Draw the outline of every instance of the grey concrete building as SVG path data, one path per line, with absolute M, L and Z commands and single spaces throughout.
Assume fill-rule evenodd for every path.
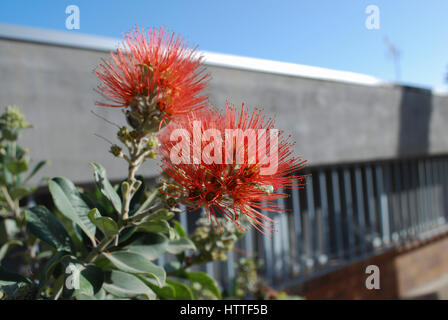
M 448 151 L 447 128 L 445 124 L 448 119 L 448 97 L 434 94 L 429 90 L 385 83 L 372 77 L 351 73 L 234 56 L 205 53 L 207 66 L 212 78 L 208 89 L 212 103 L 219 107 L 224 105 L 226 100 L 238 105 L 244 102 L 251 108 L 258 107 L 265 109 L 266 114 L 276 118 L 279 129 L 291 134 L 297 143 L 296 152 L 309 161 L 312 166 L 345 162 L 351 162 L 444 153 Z M 90 112 L 92 110 L 113 122 L 120 124 L 124 120 L 120 110 L 95 106 L 95 102 L 101 98 L 93 90 L 98 83 L 92 71 L 109 52 L 116 47 L 118 40 L 80 35 L 76 33 L 50 31 L 0 24 L 0 105 L 17 104 L 36 127 L 26 132 L 22 143 L 28 147 L 34 159 L 47 159 L 52 163 L 43 174 L 64 175 L 78 182 L 85 182 L 91 180 L 90 160 L 103 163 L 113 179 L 120 179 L 125 165 L 108 154 L 109 144 L 93 134 L 97 134 L 113 140 L 115 128 Z M 147 166 L 143 169 L 146 175 L 156 175 L 157 167 Z
M 389 283 L 395 286 L 389 297 L 399 297 L 417 289 L 416 275 L 428 274 L 422 281 L 434 280 L 443 273 L 448 273 L 448 260 L 436 256 L 448 242 L 436 237 L 445 237 L 448 229 L 448 125 L 448 96 L 425 89 L 384 82 L 369 76 L 327 69 L 205 52 L 205 60 L 211 79 L 208 89 L 211 103 L 222 108 L 227 100 L 237 105 L 244 102 L 251 108 L 263 108 L 268 116 L 276 117 L 277 128 L 291 134 L 296 143 L 296 153 L 309 161 L 311 177 L 305 190 L 293 191 L 284 205 L 292 209 L 291 214 L 271 216 L 278 222 L 282 232 L 276 233 L 272 239 L 249 232 L 239 246 L 249 252 L 255 251 L 265 260 L 264 275 L 271 284 L 278 286 L 291 286 L 354 264 L 386 253 L 400 255 L 398 250 L 422 240 L 436 242 L 438 246 L 429 248 L 433 254 L 424 256 L 416 252 L 415 258 L 432 264 L 420 264 L 405 256 L 402 261 L 411 261 L 415 269 L 413 275 L 388 266 L 391 276 Z M 111 180 L 124 179 L 127 164 L 109 154 L 109 143 L 98 136 L 114 141 L 117 128 L 90 112 L 93 111 L 117 125 L 125 122 L 120 109 L 94 106 L 99 97 L 93 90 L 98 84 L 92 70 L 117 46 L 119 40 L 0 24 L 0 107 L 15 103 L 36 127 L 26 131 L 21 142 L 36 160 L 47 159 L 51 163 L 40 175 L 62 175 L 78 183 L 91 182 L 93 177 L 89 162 L 96 161 L 105 165 Z M 234 255 L 226 263 L 207 264 L 206 271 L 217 276 L 224 286 L 232 276 Z M 359 287 L 349 293 L 336 290 L 332 297 L 353 297 L 353 291 L 368 298 L 375 294 Z M 141 172 L 148 178 L 158 174 L 158 166 L 145 164 Z M 313 290 L 320 295 L 333 292 L 318 283 Z M 362 279 L 364 270 L 348 271 Z M 405 280 L 412 276 L 412 285 L 402 286 Z

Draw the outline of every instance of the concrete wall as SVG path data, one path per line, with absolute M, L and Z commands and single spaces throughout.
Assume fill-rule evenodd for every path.
M 278 128 L 292 134 L 297 143 L 296 148 L 297 154 L 309 160 L 311 165 L 317 165 L 405 157 L 416 155 L 448 153 L 448 97 L 434 95 L 428 90 L 389 85 L 370 86 L 245 70 L 225 67 L 208 66 L 212 77 L 209 88 L 212 103 L 218 106 L 224 106 L 226 99 L 238 105 L 244 102 L 250 107 L 260 107 L 265 109 L 267 114 L 276 117 Z M 29 148 L 34 160 L 49 159 L 52 165 L 44 171 L 43 175 L 62 175 L 79 182 L 91 181 L 92 173 L 88 163 L 92 161 L 99 161 L 106 167 L 112 180 L 122 178 L 125 171 L 125 162 L 113 158 L 108 152 L 109 143 L 93 135 L 96 133 L 114 141 L 116 128 L 92 114 L 91 109 L 117 124 L 123 123 L 121 110 L 94 106 L 95 101 L 100 98 L 93 90 L 98 82 L 91 71 L 100 63 L 101 58 L 107 56 L 107 52 L 45 44 L 0 39 L 0 107 L 16 103 L 36 127 L 24 133 L 21 143 Z M 142 173 L 149 176 L 157 173 L 157 166 L 145 164 Z

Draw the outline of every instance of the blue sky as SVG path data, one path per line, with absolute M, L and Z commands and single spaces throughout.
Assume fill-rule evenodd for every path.
M 193 44 L 197 44 L 203 50 L 303 64 L 368 74 L 387 80 L 395 80 L 393 61 L 387 53 L 384 37 L 388 37 L 400 51 L 401 81 L 411 84 L 429 87 L 447 87 L 444 78 L 448 70 L 448 0 L 423 0 L 346 0 L 342 1 L 326 0 L 224 0 L 130 0 L 126 1 L 86 0 L 29 1 L 25 0 L 0 0 L 0 22 L 64 30 L 66 17 L 65 8 L 72 3 L 80 8 L 80 30 L 67 32 L 77 32 L 121 38 L 121 33 L 137 25 L 146 27 L 153 26 L 165 26 L 169 29 L 180 33 Z M 364 26 L 367 15 L 364 11 L 368 5 L 377 5 L 380 11 L 380 30 L 369 30 Z

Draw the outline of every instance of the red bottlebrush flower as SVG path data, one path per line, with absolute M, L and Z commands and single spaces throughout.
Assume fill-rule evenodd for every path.
M 160 132 L 159 139 L 161 143 L 160 152 L 162 160 L 162 174 L 165 185 L 164 193 L 176 198 L 192 211 L 204 207 L 210 218 L 214 217 L 218 225 L 217 215 L 223 216 L 233 221 L 240 227 L 239 218 L 243 214 L 253 226 L 262 233 L 273 231 L 273 220 L 261 213 L 261 211 L 282 212 L 286 210 L 278 205 L 278 200 L 288 196 L 280 191 L 287 189 L 303 188 L 306 176 L 296 174 L 303 167 L 306 161 L 293 156 L 292 149 L 293 144 L 274 128 L 274 121 L 264 119 L 262 111 L 256 110 L 251 114 L 243 106 L 240 112 L 227 103 L 225 114 L 220 114 L 215 111 L 197 112 L 171 123 Z
M 101 81 L 96 91 L 102 95 L 109 103 L 99 102 L 98 105 L 112 107 L 124 107 L 133 106 L 138 109 L 142 101 L 151 106 L 155 106 L 167 116 L 172 117 L 205 107 L 207 98 L 202 92 L 206 85 L 208 77 L 203 68 L 202 59 L 195 50 L 187 47 L 185 41 L 178 36 L 163 29 L 149 29 L 145 31 L 137 27 L 124 35 L 125 42 L 122 47 L 118 48 L 116 53 L 110 52 L 111 60 L 103 62 L 94 72 Z

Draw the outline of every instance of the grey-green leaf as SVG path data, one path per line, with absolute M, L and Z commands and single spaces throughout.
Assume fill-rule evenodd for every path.
M 121 271 L 113 270 L 110 275 L 109 279 L 107 279 L 103 286 L 105 290 L 115 296 L 125 298 L 133 298 L 139 296 L 145 296 L 149 299 L 155 299 L 156 295 L 146 284 L 135 276 Z
M 195 245 L 190 239 L 186 238 L 179 238 L 181 239 L 171 240 L 168 243 L 167 249 L 166 250 L 170 253 L 175 254 L 179 254 L 187 250 L 196 250 L 196 246 Z
M 19 174 L 28 170 L 28 164 L 26 160 L 27 159 L 19 159 L 21 160 L 17 160 L 9 162 L 6 165 L 6 169 L 7 167 L 8 171 L 15 175 Z
M 91 163 L 94 169 L 94 177 L 97 184 L 104 196 L 110 201 L 117 212 L 121 212 L 122 204 L 121 200 L 119 196 L 109 181 L 107 177 L 106 171 L 104 167 L 100 164 L 96 162 Z
M 106 253 L 105 255 L 111 262 L 116 268 L 124 272 L 136 274 L 143 274 L 148 275 L 154 277 L 157 281 L 160 287 L 164 286 L 166 278 L 166 273 L 164 269 L 156 265 L 147 259 L 142 255 L 138 253 L 134 252 L 126 251 L 118 251 L 108 254 Z
M 104 275 L 102 269 L 92 264 L 84 266 L 78 260 L 71 258 L 66 264 L 66 270 L 67 278 L 65 279 L 66 287 L 68 287 L 67 282 L 71 284 L 75 290 L 73 294 L 74 297 L 83 296 L 89 296 L 93 298 L 96 293 L 98 293 L 102 286 L 104 281 Z M 67 275 L 67 271 L 72 272 Z M 76 275 L 75 272 L 79 272 Z
M 173 280 L 167 279 L 167 284 L 171 286 L 175 291 L 175 298 L 178 300 L 195 300 L 194 295 L 190 288 L 184 284 Z
M 36 206 L 26 210 L 26 217 L 27 225 L 29 229 L 35 236 L 59 250 L 71 251 L 71 246 L 70 238 L 64 227 L 59 221 L 54 214 L 49 211 L 46 207 L 42 206 Z
M 69 256 L 71 255 L 67 252 L 63 251 L 58 251 L 48 260 L 44 267 L 41 271 L 39 282 L 39 289 L 41 290 L 47 282 L 51 275 L 54 269 L 65 257 Z
M 167 299 L 172 300 L 176 298 L 176 292 L 174 287 L 166 283 L 164 287 L 159 287 L 158 283 L 152 278 L 142 275 L 137 275 L 137 277 L 141 280 L 155 292 L 159 298 Z
M 209 291 L 219 299 L 222 299 L 221 293 L 219 289 L 218 285 L 215 280 L 206 273 L 204 272 L 187 272 L 187 276 L 190 281 L 199 283 L 201 286 Z
M 41 168 L 47 164 L 47 161 L 40 161 L 33 169 L 26 179 L 25 179 L 24 183 L 25 183 L 31 179 Z
M 8 241 L 0 247 L 0 263 L 6 255 L 9 250 L 12 246 L 21 246 L 23 245 L 22 241 L 16 240 L 12 240 Z
M 22 276 L 21 275 L 6 269 L 0 265 L 0 286 L 8 285 L 16 283 L 24 282 L 25 283 L 29 283 L 30 281 L 29 279 Z
M 94 208 L 88 212 L 88 216 L 90 220 L 105 236 L 110 237 L 117 234 L 118 232 L 118 227 L 116 223 L 112 218 L 108 217 L 102 217 L 98 210 L 99 209 Z
M 155 190 L 150 191 L 148 196 L 135 213 L 135 215 L 139 214 L 143 212 L 149 208 L 154 202 L 154 201 L 159 194 L 159 190 L 157 189 L 153 189 Z
M 90 209 L 83 199 L 73 183 L 67 179 L 62 177 L 51 178 L 49 182 L 49 188 L 55 204 L 61 213 L 80 227 L 93 243 L 95 243 L 95 233 L 96 227 L 90 220 L 88 217 L 88 212 Z
M 128 251 L 137 253 L 143 255 L 147 259 L 152 261 L 158 258 L 165 253 L 166 249 L 168 245 L 168 240 L 163 234 L 157 233 L 149 233 L 144 236 L 135 240 L 132 244 L 125 248 Z

